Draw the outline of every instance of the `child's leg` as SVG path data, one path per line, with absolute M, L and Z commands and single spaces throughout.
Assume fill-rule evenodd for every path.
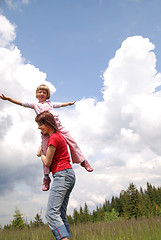
M 50 168 L 47 167 L 43 164 L 44 177 L 43 180 L 42 190 L 44 191 L 48 191 L 50 187 L 50 184 L 51 180 L 49 176 L 50 172 Z
M 49 190 L 50 186 L 50 184 L 51 180 L 49 176 L 50 172 L 50 168 L 46 167 L 43 163 L 43 170 L 44 174 L 43 183 L 42 190 L 45 191 Z M 47 147 L 47 145 L 49 137 L 48 135 L 43 135 L 42 133 L 42 149 L 45 155 L 46 155 Z
M 73 163 L 77 163 L 81 164 L 82 167 L 85 167 L 86 170 L 90 172 L 94 170 L 93 169 L 85 158 L 82 152 L 78 146 L 76 142 L 71 136 L 68 131 L 63 128 L 60 132 L 61 132 L 61 133 L 65 138 L 68 145 L 69 146 L 72 160 Z
M 50 168 L 46 167 L 43 163 L 43 169 L 44 175 L 49 175 L 50 173 Z
M 42 134 L 41 136 L 42 140 L 42 149 L 45 155 L 46 155 L 47 147 L 48 142 L 49 138 L 49 135 L 45 134 L 47 135 Z
M 69 146 L 72 160 L 73 163 L 81 164 L 85 159 L 85 158 L 82 152 L 78 146 L 76 142 L 71 136 L 69 132 L 67 130 L 63 129 L 63 131 L 60 131 L 61 133 L 65 138 L 68 145 Z

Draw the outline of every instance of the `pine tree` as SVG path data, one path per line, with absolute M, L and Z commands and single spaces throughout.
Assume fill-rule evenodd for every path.
M 74 223 L 74 220 L 71 215 L 67 215 L 69 225 Z
M 74 208 L 73 217 L 74 223 L 76 224 L 80 222 L 80 216 L 77 210 L 75 209 Z
M 43 222 L 41 216 L 41 215 L 37 213 L 35 217 L 35 219 L 31 224 L 31 226 L 35 227 L 39 227 L 45 224 Z
M 23 215 L 24 214 L 21 214 L 19 209 L 16 209 L 14 215 L 13 216 L 13 220 L 11 222 L 11 226 L 14 228 L 20 228 L 21 229 L 25 227 L 26 225 Z
M 84 214 L 83 212 L 84 217 L 84 221 L 85 223 L 89 221 L 90 220 L 90 216 L 87 204 L 85 202 L 84 210 Z
M 103 204 L 103 208 L 105 212 L 108 211 L 106 212 L 110 212 L 111 208 L 111 205 L 109 200 L 105 199 L 105 202 Z
M 101 207 L 97 207 L 97 221 L 101 221 L 105 219 L 105 212 L 103 208 L 104 207 L 99 206 Z
M 138 213 L 139 197 L 139 193 L 134 184 L 132 182 L 129 186 L 128 190 L 125 193 L 125 198 L 123 210 L 124 210 L 124 216 L 128 218 L 134 217 L 136 218 L 138 217 Z
M 79 214 L 79 220 L 81 223 L 84 222 L 84 218 L 83 209 L 80 205 Z
M 151 215 L 152 205 L 151 201 L 148 195 L 143 192 L 142 188 L 140 189 L 139 200 L 139 207 L 138 216 L 144 216 L 149 217 Z
M 91 220 L 92 218 L 92 222 L 96 222 L 97 220 L 97 211 L 95 210 L 93 210 L 92 216 Z

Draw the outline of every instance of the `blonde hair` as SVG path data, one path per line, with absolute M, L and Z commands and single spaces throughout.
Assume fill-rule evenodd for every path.
M 39 90 L 46 90 L 47 92 L 47 99 L 51 98 L 50 97 L 50 89 L 48 88 L 49 87 L 44 84 L 42 84 L 38 86 L 36 90 L 36 96 L 37 98 L 37 94 Z

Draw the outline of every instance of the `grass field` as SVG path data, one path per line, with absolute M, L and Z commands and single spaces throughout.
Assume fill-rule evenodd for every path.
M 70 226 L 72 236 L 71 240 L 161 240 L 161 217 L 155 217 L 153 218 L 146 218 L 137 220 L 133 219 L 129 220 L 122 220 L 111 222 L 101 222 L 73 225 Z M 47 226 L 44 226 L 40 228 L 28 228 L 21 230 L 11 229 L 13 230 L 0 230 L 0 240 L 55 240 L 50 230 Z

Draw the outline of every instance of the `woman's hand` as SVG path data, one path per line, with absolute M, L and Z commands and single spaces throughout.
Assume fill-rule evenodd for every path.
M 41 156 L 44 155 L 44 153 L 42 149 L 42 147 L 40 152 Z
M 42 148 L 42 144 L 41 144 L 38 149 L 37 152 L 37 156 L 40 157 L 41 157 L 42 152 L 41 154 Z

